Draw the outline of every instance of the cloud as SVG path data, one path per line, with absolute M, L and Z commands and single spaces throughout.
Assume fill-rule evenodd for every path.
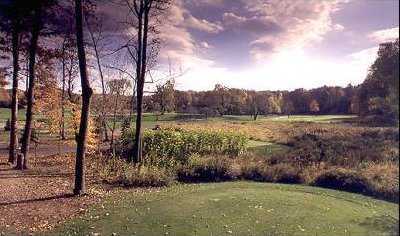
M 205 41 L 202 41 L 200 44 L 201 47 L 207 49 L 214 48 Z
M 399 27 L 394 27 L 396 28 L 392 28 L 375 31 L 369 34 L 368 37 L 370 39 L 375 42 L 380 43 L 388 42 L 389 41 L 393 41 L 397 38 L 399 38 Z
M 211 6 L 216 7 L 223 6 L 226 1 L 227 0 L 187 0 L 185 1 L 188 5 L 189 4 L 196 6 Z
M 340 24 L 335 24 L 334 26 L 333 24 L 333 29 L 337 31 L 342 31 L 346 28 L 342 25 Z
M 166 18 L 164 19 L 162 27 L 160 27 L 160 36 L 163 40 L 163 46 L 160 52 L 159 58 L 160 58 L 161 65 L 170 59 L 174 67 L 178 67 L 184 70 L 191 70 L 194 68 L 211 67 L 215 64 L 212 60 L 205 58 L 202 52 L 207 49 L 212 48 L 205 40 L 199 42 L 196 40 L 188 29 L 193 28 L 200 30 L 206 33 L 214 32 L 220 28 L 207 21 L 199 20 L 189 14 L 182 1 L 176 1 L 170 8 Z
M 257 16 L 249 17 L 239 16 L 234 13 L 230 12 L 225 12 L 223 15 L 223 23 L 226 28 L 234 29 L 236 31 L 244 31 L 258 35 L 263 34 L 267 34 L 274 33 L 278 32 L 282 30 L 280 26 L 275 22 L 271 19 L 261 17 Z
M 236 25 L 241 24 L 247 20 L 246 17 L 239 16 L 234 13 L 230 12 L 225 12 L 223 15 L 223 21 L 225 25 Z
M 272 0 L 268 1 L 256 0 L 251 1 L 245 1 L 246 9 L 256 17 L 265 22 L 276 22 L 281 29 L 275 34 L 265 34 L 250 42 L 252 48 L 251 53 L 254 59 L 259 60 L 268 57 L 271 53 L 288 48 L 302 48 L 312 43 L 321 41 L 326 33 L 333 30 L 339 31 L 344 29 L 343 25 L 333 24 L 331 15 L 340 8 L 341 0 L 324 1 L 316 0 L 304 0 L 288 1 Z
M 198 19 L 187 13 L 185 18 L 185 25 L 188 27 L 202 31 L 209 33 L 217 33 L 223 30 L 223 27 L 218 23 L 213 23 L 208 21 L 204 19 Z

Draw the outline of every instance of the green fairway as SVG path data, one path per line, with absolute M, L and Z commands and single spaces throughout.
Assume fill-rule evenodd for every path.
M 336 235 L 391 235 L 399 221 L 398 205 L 354 194 L 304 186 L 242 182 L 190 185 L 181 185 L 160 190 L 141 190 L 121 191 L 117 196 L 111 197 L 102 205 L 90 210 L 85 216 L 62 225 L 44 235 L 204 235 L 319 235 L 323 236 Z

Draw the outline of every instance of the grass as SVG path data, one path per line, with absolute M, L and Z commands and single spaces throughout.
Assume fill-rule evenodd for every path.
M 365 197 L 360 195 L 304 186 L 242 182 L 232 182 L 228 183 L 189 185 L 180 185 L 169 188 L 148 190 L 122 191 L 117 197 L 111 197 L 100 206 L 93 208 L 83 217 L 64 224 L 43 235 L 94 235 L 98 233 L 102 235 L 151 235 L 325 235 L 391 235 L 399 220 L 398 205 Z
M 7 108 L 0 108 L 0 120 L 1 122 L 5 122 L 6 120 L 11 118 L 11 109 Z M 20 109 L 18 112 L 18 120 L 25 120 L 25 114 L 26 110 L 24 109 Z
M 248 144 L 248 150 L 258 156 L 268 156 L 272 154 L 280 154 L 285 152 L 289 150 L 289 147 L 285 145 L 274 143 L 262 141 L 252 140 L 250 140 Z
M 344 121 L 353 119 L 357 117 L 358 116 L 350 115 L 293 115 L 291 116 L 283 116 L 267 117 L 267 119 L 275 121 L 284 122 L 306 122 L 325 123 L 331 123 L 342 122 Z

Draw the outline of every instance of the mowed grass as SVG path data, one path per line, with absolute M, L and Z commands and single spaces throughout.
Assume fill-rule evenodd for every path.
M 43 233 L 43 235 L 175 235 L 302 235 L 354 235 L 375 235 L 391 235 L 396 229 L 399 220 L 398 205 L 354 194 L 324 189 L 303 186 L 245 182 L 219 183 L 191 185 L 181 185 L 159 190 L 124 190 L 115 196 L 111 197 L 101 205 L 89 210 L 84 217 L 68 222 L 49 232 Z

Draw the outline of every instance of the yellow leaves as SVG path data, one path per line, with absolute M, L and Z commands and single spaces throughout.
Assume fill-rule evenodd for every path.
M 89 118 L 87 134 L 87 151 L 90 153 L 95 151 L 97 147 L 99 141 L 95 131 L 95 124 L 93 119 L 90 115 Z M 80 119 L 81 112 L 79 108 L 75 107 L 72 111 L 72 126 L 74 130 L 74 133 L 77 134 L 79 133 Z

